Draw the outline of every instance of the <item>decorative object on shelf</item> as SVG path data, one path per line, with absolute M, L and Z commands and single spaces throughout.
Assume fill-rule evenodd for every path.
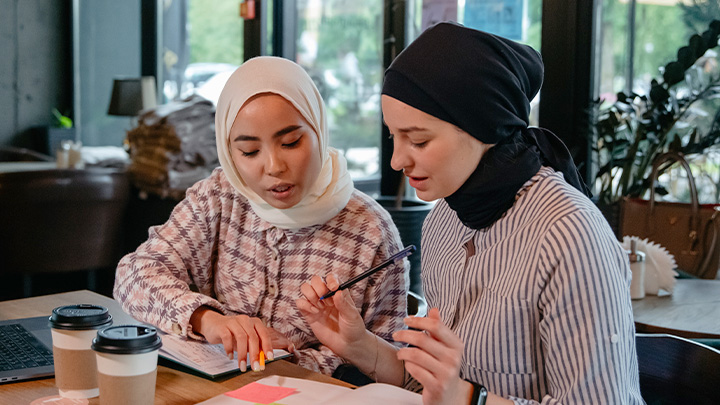
M 139 117 L 137 126 L 128 132 L 127 141 L 129 147 L 131 163 L 129 169 L 133 184 L 143 192 L 178 200 L 184 198 L 185 191 L 196 182 L 210 175 L 213 169 L 219 166 L 216 146 L 214 118 L 215 109 L 211 101 L 198 96 L 192 96 L 184 100 L 171 102 L 143 112 Z
M 677 53 L 677 59 L 662 67 L 663 76 L 661 80 L 652 79 L 648 96 L 619 93 L 616 101 L 608 107 L 602 107 L 602 100 L 597 100 L 593 108 L 595 141 L 594 148 L 598 170 L 596 175 L 597 203 L 617 234 L 618 202 L 624 197 L 642 197 L 650 185 L 649 170 L 657 157 L 669 151 L 681 152 L 685 155 L 701 154 L 720 142 L 720 107 L 716 102 L 720 93 L 720 75 L 717 53 L 707 51 L 717 47 L 720 34 L 720 20 L 713 20 L 705 32 L 693 35 L 686 46 L 681 47 Z M 703 116 L 712 118 L 710 125 L 698 123 Z M 708 111 L 698 108 L 703 103 Z
M 650 195 L 649 200 L 625 197 L 622 201 L 621 234 L 648 239 L 666 248 L 674 257 L 680 269 L 701 278 L 714 279 L 720 266 L 720 205 L 699 205 L 696 186 L 689 165 L 681 153 L 669 152 L 655 159 L 650 176 Z M 662 167 L 668 167 L 677 161 L 687 173 L 692 203 L 655 202 L 655 184 Z

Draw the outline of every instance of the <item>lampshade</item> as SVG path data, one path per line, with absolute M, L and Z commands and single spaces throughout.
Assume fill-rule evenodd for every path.
M 108 115 L 127 116 L 136 116 L 140 110 L 156 107 L 156 89 L 155 78 L 151 75 L 138 78 L 114 78 L 112 94 L 108 111 Z

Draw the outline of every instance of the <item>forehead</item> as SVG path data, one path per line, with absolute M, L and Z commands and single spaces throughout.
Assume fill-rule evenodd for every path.
M 382 108 L 384 121 L 390 127 L 397 129 L 408 130 L 412 129 L 415 130 L 423 128 L 435 128 L 447 126 L 455 127 L 453 125 L 427 113 L 389 96 L 383 94 L 382 99 Z
M 308 125 L 308 123 L 299 111 L 288 100 L 281 96 L 273 93 L 262 93 L 250 98 L 239 110 L 233 122 L 230 132 L 234 132 L 247 128 L 253 128 L 258 129 L 262 128 L 271 129 L 277 126 L 283 126 L 292 123 L 303 125 Z

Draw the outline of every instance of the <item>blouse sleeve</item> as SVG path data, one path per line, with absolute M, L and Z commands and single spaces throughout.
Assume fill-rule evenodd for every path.
M 542 404 L 640 403 L 633 317 L 629 291 L 630 272 L 627 257 L 619 244 L 599 214 L 577 212 L 562 219 L 548 232 L 541 248 L 542 259 L 550 273 L 539 301 L 541 314 L 540 331 L 544 355 L 544 365 L 548 383 L 548 393 L 542 400 Z M 517 403 L 525 404 L 538 403 L 511 397 Z
M 113 294 L 124 310 L 138 320 L 152 324 L 166 332 L 201 339 L 199 335 L 193 334 L 189 322 L 191 314 L 199 307 L 205 305 L 225 314 L 224 306 L 210 296 L 211 291 L 201 291 L 212 285 L 213 271 L 212 257 L 217 241 L 220 203 L 213 191 L 213 180 L 211 178 L 200 182 L 188 190 L 186 198 L 178 204 L 165 224 L 150 228 L 149 237 L 136 251 L 125 256 L 118 265 Z M 201 288 L 200 293 L 193 286 Z

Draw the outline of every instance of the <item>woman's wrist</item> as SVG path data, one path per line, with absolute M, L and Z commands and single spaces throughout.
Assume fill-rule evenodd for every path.
M 369 372 L 377 349 L 377 337 L 373 333 L 366 329 L 365 333 L 361 339 L 355 342 L 349 342 L 343 352 L 337 354 L 350 362 L 365 372 Z
M 203 322 L 207 321 L 207 315 L 212 316 L 212 314 L 216 314 L 222 316 L 222 314 L 220 314 L 212 308 L 204 305 L 197 308 L 192 314 L 189 321 L 191 327 L 194 332 L 202 335 Z

